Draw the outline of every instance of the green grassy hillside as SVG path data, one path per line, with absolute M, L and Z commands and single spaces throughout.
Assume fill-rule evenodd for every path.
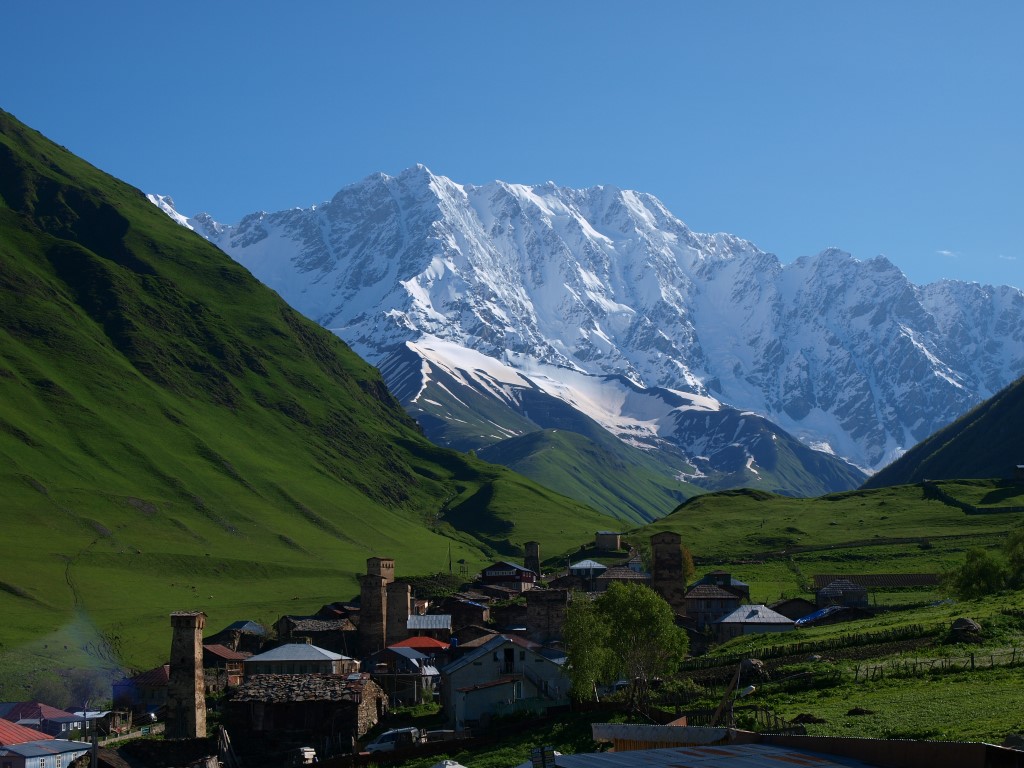
M 918 482 L 925 479 L 980 478 L 999 478 L 1012 477 L 1015 465 L 1024 464 L 1024 377 L 1007 387 L 950 425 L 922 441 L 899 459 L 877 473 L 864 484 L 867 489 L 896 484 Z
M 477 452 L 481 458 L 504 465 L 568 496 L 580 500 L 629 524 L 640 524 L 656 519 L 673 508 L 686 498 L 704 492 L 701 488 L 673 479 L 668 455 L 656 456 L 627 445 L 596 425 L 586 435 L 564 430 L 542 430 L 506 440 Z M 675 468 L 676 474 L 693 468 L 680 466 Z
M 714 566 L 730 570 L 738 579 L 750 583 L 753 602 L 771 602 L 783 595 L 814 597 L 809 585 L 814 574 L 938 573 L 960 563 L 966 550 L 976 546 L 997 548 L 1009 530 L 1024 522 L 1024 513 L 1004 510 L 1024 507 L 1024 485 L 993 481 L 949 481 L 936 484 L 948 497 L 982 508 L 987 514 L 969 514 L 915 484 L 797 499 L 749 489 L 711 493 L 691 499 L 664 518 L 627 534 L 628 541 L 643 543 L 654 533 L 665 530 L 677 532 L 697 560 L 700 573 Z M 933 595 L 915 595 L 899 589 L 891 594 L 875 591 L 875 599 L 883 603 L 935 599 Z
M 161 662 L 168 651 L 170 610 L 203 608 L 214 630 L 238 618 L 272 619 L 283 612 L 314 610 L 322 601 L 351 597 L 367 556 L 394 555 L 399 576 L 445 568 L 448 550 L 478 568 L 497 555 L 515 555 L 525 540 L 536 539 L 550 552 L 569 547 L 614 521 L 505 470 L 429 444 L 387 391 L 378 372 L 355 356 L 341 340 L 301 317 L 220 251 L 168 219 L 137 190 L 114 180 L 0 111 L 0 465 L 5 551 L 0 561 L 0 669 L 25 671 L 86 664 L 135 667 Z M 21 698 L 0 681 L 0 698 Z

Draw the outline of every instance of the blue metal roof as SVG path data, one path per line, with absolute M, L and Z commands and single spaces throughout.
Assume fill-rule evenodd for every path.
M 81 754 L 89 751 L 91 747 L 90 743 L 58 739 L 48 739 L 36 741 L 26 742 L 14 745 L 10 745 L 0 748 L 0 755 L 7 754 L 15 754 L 25 758 L 42 757 L 59 754 L 64 755 L 71 753 Z
M 839 606 L 833 605 L 818 610 L 796 620 L 795 623 L 796 626 L 807 626 L 832 614 L 846 610 L 846 606 Z

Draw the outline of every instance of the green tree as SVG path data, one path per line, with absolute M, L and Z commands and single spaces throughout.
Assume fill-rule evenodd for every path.
M 683 580 L 688 585 L 695 575 L 696 571 L 693 559 L 692 554 L 688 548 L 684 546 L 682 550 L 682 558 Z
M 983 548 L 971 548 L 966 554 L 964 564 L 950 574 L 949 581 L 952 590 L 959 596 L 967 599 L 979 597 L 997 592 L 1005 586 L 1007 577 L 1007 568 Z
M 649 699 L 650 686 L 655 679 L 674 675 L 687 652 L 688 644 L 686 632 L 675 625 L 673 612 L 668 604 L 651 589 L 643 585 L 612 583 L 606 591 L 591 602 L 585 595 L 577 593 L 571 603 L 564 631 L 572 695 L 579 700 L 592 697 L 596 685 L 622 679 L 629 680 L 629 700 L 635 705 L 646 705 Z
M 1024 525 L 1012 529 L 1004 544 L 1004 552 L 1006 556 L 1008 565 L 1007 580 L 1009 585 L 1014 588 L 1024 587 Z

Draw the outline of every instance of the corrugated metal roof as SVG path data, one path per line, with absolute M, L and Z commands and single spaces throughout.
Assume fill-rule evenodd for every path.
M 7 746 L 0 749 L 0 754 L 15 754 L 25 758 L 46 757 L 52 755 L 66 755 L 70 753 L 82 754 L 92 749 L 89 743 L 59 739 L 41 739 Z
M 586 559 L 575 564 L 571 564 L 569 568 L 570 571 L 581 570 L 587 571 L 596 570 L 607 570 L 608 566 L 605 565 L 591 559 Z
M 742 606 L 716 622 L 720 624 L 731 624 L 735 623 L 748 624 L 786 624 L 793 625 L 794 621 L 773 610 L 762 604 L 751 604 Z
M 533 573 L 533 571 L 521 565 L 507 561 L 498 561 L 484 569 L 483 572 L 486 573 L 492 570 L 505 570 L 510 569 L 522 572 Z
M 412 661 L 420 661 L 429 657 L 414 648 L 406 647 L 391 646 L 387 649 L 389 650 L 397 655 Z
M 873 768 L 872 764 L 854 760 L 797 749 L 761 744 L 734 744 L 728 745 L 680 747 L 659 749 L 568 755 L 556 755 L 555 765 L 561 768 L 780 768 L 784 766 L 801 766 L 817 768 Z M 526 762 L 515 768 L 531 768 L 532 763 Z
M 413 614 L 408 617 L 407 622 L 407 630 L 451 630 L 452 618 L 450 614 L 429 614 L 419 615 Z
M 219 658 L 230 661 L 243 660 L 249 657 L 249 654 L 242 653 L 233 650 L 221 644 L 203 644 L 204 650 Z
M 594 741 L 603 742 L 618 740 L 668 744 L 672 743 L 693 745 L 698 744 L 706 745 L 725 741 L 729 733 L 729 729 L 724 727 L 695 727 L 671 725 L 661 725 L 626 723 L 593 723 L 591 727 Z
M 37 730 L 16 724 L 5 719 L 0 719 L 0 746 L 3 746 L 34 741 L 51 739 L 52 737 Z
M 256 662 L 297 661 L 322 661 L 329 660 L 333 661 L 351 658 L 340 654 L 332 652 L 314 645 L 302 643 L 294 643 L 285 645 L 245 659 L 245 663 Z
M 400 647 L 408 647 L 423 651 L 432 652 L 447 650 L 450 646 L 449 644 L 431 637 L 411 637 L 388 646 L 393 648 Z
M 16 722 L 23 720 L 49 720 L 58 722 L 76 720 L 75 716 L 71 713 L 40 702 L 17 702 L 2 715 L 4 719 Z
M 170 664 L 165 664 L 150 670 L 142 672 L 130 678 L 126 678 L 120 681 L 117 685 L 125 685 L 157 687 L 167 685 L 169 678 L 169 674 Z
M 265 635 L 269 632 L 261 625 L 253 621 L 242 620 L 234 622 L 221 631 L 237 631 L 261 635 Z

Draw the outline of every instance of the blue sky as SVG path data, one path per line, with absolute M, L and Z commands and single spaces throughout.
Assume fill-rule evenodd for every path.
M 418 161 L 461 183 L 555 181 L 574 188 L 603 184 L 651 192 L 695 231 L 731 231 L 788 261 L 835 245 L 863 260 L 884 253 L 918 284 L 945 277 L 1024 287 L 1024 2 L 605 2 L 601 0 L 422 2 L 104 2 L 6 3 L 0 47 L 0 107 L 102 168 L 146 191 L 172 195 L 183 214 L 207 211 L 229 224 L 251 211 L 307 206 L 376 171 L 395 174 Z

